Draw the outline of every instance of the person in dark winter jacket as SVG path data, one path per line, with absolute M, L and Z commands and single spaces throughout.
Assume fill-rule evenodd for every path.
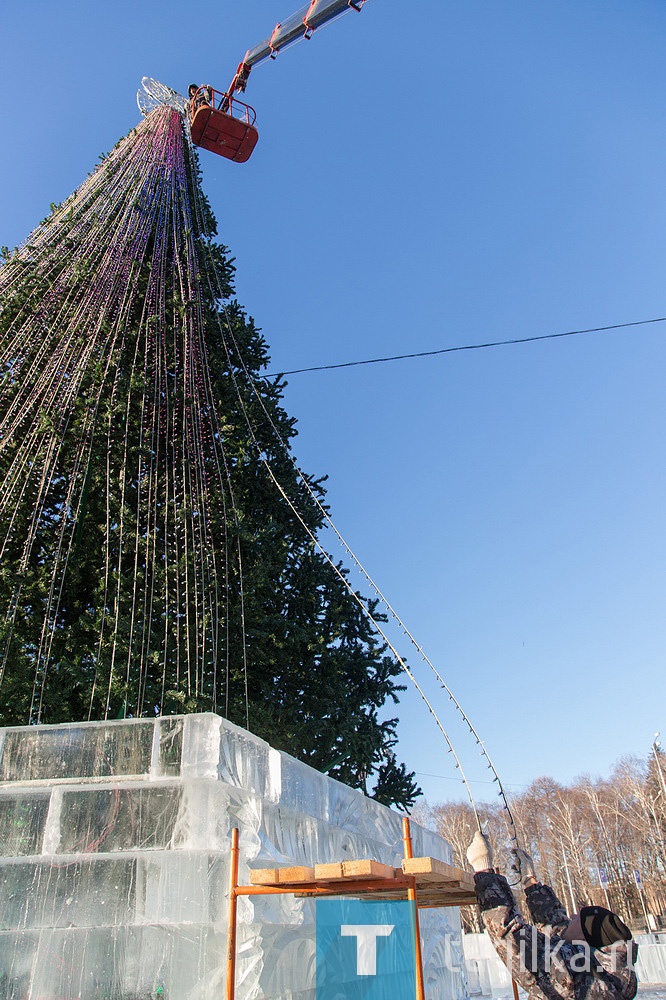
M 199 86 L 196 84 L 190 84 L 188 90 L 188 95 L 190 107 L 190 114 L 193 116 L 200 107 L 212 106 L 213 100 L 213 93 L 212 88 L 208 85 Z
M 475 872 L 475 889 L 485 926 L 497 952 L 515 981 L 527 991 L 531 1000 L 627 1000 L 633 1000 L 638 989 L 634 967 L 637 950 L 630 931 L 617 915 L 600 906 L 585 906 L 570 918 L 552 889 L 536 879 L 532 858 L 522 850 L 515 850 L 515 869 L 521 880 L 532 923 L 525 922 L 517 907 L 512 891 L 505 877 L 494 871 L 492 851 L 487 838 L 477 831 L 466 854 Z

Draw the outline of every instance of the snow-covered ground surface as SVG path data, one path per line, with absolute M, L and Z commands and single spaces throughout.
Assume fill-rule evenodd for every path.
M 639 984 L 639 990 L 636 1000 L 666 1000 L 666 983 L 661 984 Z M 507 994 L 492 994 L 492 1000 L 513 1000 L 513 994 L 510 990 Z M 490 1000 L 490 997 L 477 995 L 472 997 L 472 1000 Z M 521 999 L 526 997 L 527 993 L 523 990 L 519 988 L 519 995 Z

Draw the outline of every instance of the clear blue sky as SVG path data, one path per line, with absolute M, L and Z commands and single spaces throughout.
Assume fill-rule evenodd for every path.
M 237 259 L 237 295 L 265 332 L 277 370 L 666 316 L 666 82 L 666 7 L 661 0 L 511 0 L 369 1 L 360 15 L 352 13 L 253 73 L 247 97 L 259 111 L 260 145 L 244 167 L 201 152 L 205 188 L 218 220 L 220 236 Z M 620 754 L 647 752 L 655 729 L 666 728 L 663 676 L 665 643 L 664 414 L 666 324 L 526 345 L 291 377 L 284 404 L 299 421 L 298 458 L 308 472 L 329 475 L 329 500 L 338 526 L 468 709 L 510 790 L 546 773 L 564 782 L 583 772 L 606 775 Z M 192 80 L 226 87 L 243 53 L 299 4 L 282 8 L 279 0 L 239 0 L 201 5 L 37 0 L 4 9 L 0 29 L 1 88 L 0 245 L 21 242 L 54 202 L 66 197 L 139 117 L 133 97 L 143 74 L 184 91 Z M 440 739 L 414 696 L 401 703 L 400 754 L 417 772 L 430 801 L 462 796 Z M 474 781 L 485 778 L 475 747 L 452 725 L 455 741 Z

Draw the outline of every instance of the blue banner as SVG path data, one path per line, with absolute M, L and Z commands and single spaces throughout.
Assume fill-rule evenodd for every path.
M 411 1000 L 416 994 L 414 905 L 408 901 L 366 902 L 355 900 L 316 900 L 316 1000 Z

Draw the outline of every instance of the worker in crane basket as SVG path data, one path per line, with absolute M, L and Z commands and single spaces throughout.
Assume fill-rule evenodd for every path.
M 475 890 L 485 925 L 496 950 L 515 981 L 527 991 L 531 1000 L 627 1000 L 633 1000 L 637 992 L 637 980 L 634 969 L 637 947 L 628 928 L 616 914 L 600 906 L 586 906 L 569 918 L 551 887 L 537 881 L 533 860 L 526 852 L 515 848 L 513 868 L 522 883 L 532 924 L 525 922 L 518 909 L 507 879 L 493 869 L 493 854 L 488 838 L 478 830 L 467 851 L 467 857 L 475 872 Z
M 188 88 L 188 94 L 191 116 L 202 106 L 211 106 L 213 97 L 211 85 L 206 85 L 200 86 L 196 84 L 190 84 Z

